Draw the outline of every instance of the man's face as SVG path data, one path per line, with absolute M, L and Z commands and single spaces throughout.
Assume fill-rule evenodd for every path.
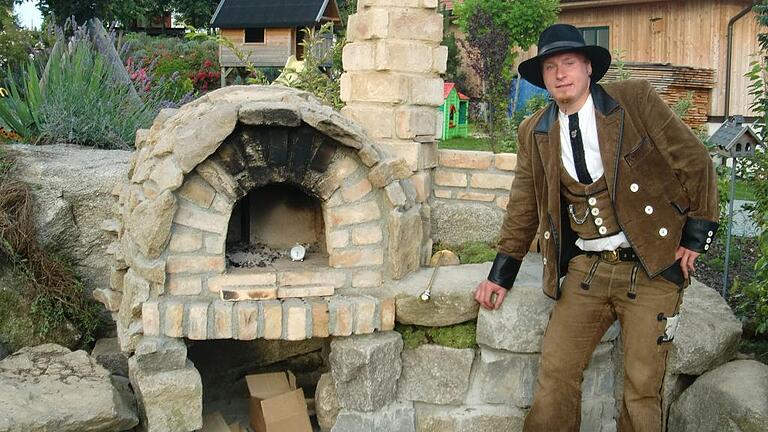
M 545 86 L 556 102 L 568 105 L 581 101 L 583 97 L 585 101 L 589 92 L 590 78 L 592 71 L 591 63 L 584 55 L 574 52 L 565 52 L 567 53 L 556 54 L 546 58 L 542 62 L 542 72 Z

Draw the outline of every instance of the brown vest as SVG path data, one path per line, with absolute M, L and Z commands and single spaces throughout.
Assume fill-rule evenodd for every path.
M 561 193 L 565 200 L 571 228 L 581 239 L 589 240 L 612 236 L 621 231 L 611 201 L 606 180 L 604 175 L 590 185 L 585 185 L 572 178 L 561 162 Z

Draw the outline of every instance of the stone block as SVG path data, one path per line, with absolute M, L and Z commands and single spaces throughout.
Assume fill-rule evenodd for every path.
M 616 401 L 611 397 L 603 397 L 601 398 L 591 398 L 582 401 L 582 407 L 581 418 L 582 418 L 580 431 L 587 432 L 615 432 L 617 428 L 616 420 L 614 418 L 616 411 Z
M 174 223 L 208 232 L 225 235 L 228 228 L 229 217 L 213 213 L 205 210 L 192 204 L 180 203 L 173 219 Z
M 377 225 L 373 225 L 375 226 L 370 226 L 355 228 L 352 231 L 352 241 L 354 245 L 363 245 L 376 244 L 381 242 L 383 238 L 383 234 L 381 228 Z
M 159 191 L 175 191 L 182 183 L 184 179 L 182 172 L 173 156 L 167 156 L 158 160 L 149 177 L 149 181 L 153 181 Z
M 182 339 L 163 337 L 162 336 L 156 337 L 145 336 L 138 344 L 132 359 L 141 370 L 146 373 L 154 373 L 182 369 L 185 367 L 187 359 L 187 347 Z
M 181 276 L 171 275 L 168 279 L 168 290 L 171 295 L 199 295 L 202 290 L 202 280 L 200 276 Z
M 467 186 L 468 182 L 466 173 L 462 172 L 454 171 L 448 171 L 441 168 L 435 169 L 434 180 L 435 185 L 443 186 L 456 187 L 463 187 Z
M 303 300 L 299 299 L 289 299 L 282 302 L 282 312 L 284 328 L 282 331 L 283 337 L 282 339 L 292 341 L 303 340 L 312 337 L 311 330 L 311 310 Z
M 282 333 L 282 328 L 283 314 L 281 302 L 276 300 L 269 300 L 265 301 L 262 301 L 263 321 L 264 322 L 263 329 L 263 338 L 268 340 L 273 339 L 281 339 Z
M 403 158 L 410 173 L 419 169 L 421 157 L 421 145 L 418 143 L 411 140 L 389 139 L 381 139 L 377 141 L 379 148 L 385 153 L 399 158 Z
M 443 35 L 443 20 L 442 15 L 433 10 L 427 9 L 395 9 L 390 12 L 388 19 L 386 36 L 395 39 L 418 40 L 432 42 L 437 44 L 442 41 Z
M 329 296 L 333 295 L 335 292 L 334 286 L 330 285 L 314 285 L 312 286 L 297 286 L 279 287 L 277 290 L 277 298 L 281 299 L 292 298 L 310 297 Z
M 207 233 L 204 240 L 205 248 L 205 252 L 209 254 L 220 254 L 224 253 L 225 244 L 226 236 L 215 234 Z
M 409 98 L 410 81 L 408 77 L 392 72 L 347 72 L 342 75 L 342 99 L 346 102 L 371 102 L 401 104 L 406 102 Z M 425 89 L 426 85 L 419 88 L 423 95 L 430 95 L 429 90 Z
M 521 432 L 526 412 L 514 406 L 508 404 L 480 405 L 472 405 L 457 407 L 437 405 L 422 403 L 415 403 L 416 417 L 416 431 L 421 432 Z
M 381 271 L 373 270 L 362 270 L 352 274 L 352 286 L 355 288 L 370 288 L 377 287 L 381 286 L 383 280 Z
M 241 106 L 238 112 L 238 119 L 242 124 L 257 126 L 276 126 L 295 127 L 301 125 L 301 115 L 299 109 L 294 105 L 288 102 L 274 101 L 260 102 L 249 102 Z
M 501 209 L 506 210 L 507 207 L 509 202 L 509 197 L 510 196 L 506 195 L 505 196 L 501 196 L 496 198 L 495 202 L 497 206 Z
M 233 314 L 236 318 L 236 322 L 234 325 L 236 332 L 235 338 L 241 340 L 251 340 L 256 339 L 261 331 L 260 316 L 261 318 L 260 302 L 253 302 L 245 301 L 243 302 L 236 302 L 233 310 Z
M 159 304 L 155 301 L 149 301 L 142 304 L 142 326 L 144 335 L 149 336 L 160 336 L 160 315 Z
M 722 365 L 701 375 L 685 390 L 677 401 L 672 404 L 669 416 L 668 426 L 670 431 L 681 432 L 714 432 L 765 431 L 768 426 L 768 366 L 755 360 L 737 360 Z
M 397 137 L 403 139 L 412 139 L 419 135 L 435 135 L 435 124 L 437 120 L 436 109 L 427 107 L 415 106 L 404 106 L 397 109 L 395 113 L 395 123 L 397 127 Z
M 395 299 L 391 297 L 387 297 L 383 298 L 380 298 L 381 320 L 381 328 L 378 330 L 385 331 L 390 331 L 394 329 L 396 312 L 395 305 Z
M 328 302 L 324 299 L 320 298 L 309 298 L 307 301 L 311 310 L 312 334 L 311 336 L 315 338 L 324 338 L 330 336 L 329 329 L 330 319 Z
M 347 230 L 335 230 L 327 233 L 327 243 L 328 247 L 334 249 L 346 247 L 349 243 L 350 239 L 350 232 Z
M 412 171 L 404 158 L 388 158 L 381 161 L 370 170 L 368 178 L 373 186 L 382 188 L 394 180 L 401 180 L 409 177 L 412 173 Z
M 365 165 L 370 168 L 378 163 L 381 159 L 379 153 L 370 141 L 366 141 L 358 151 L 358 155 L 363 163 Z
M 389 19 L 389 15 L 387 11 L 382 9 L 370 9 L 368 10 L 360 11 L 355 14 L 349 16 L 348 22 L 347 35 L 348 40 L 354 42 L 372 39 L 377 39 L 387 37 Z
M 443 189 L 435 189 L 434 192 L 435 197 L 438 198 L 448 199 L 452 198 L 452 191 Z
M 127 273 L 127 269 L 112 269 L 110 273 L 110 288 L 115 291 L 119 292 L 123 291 L 124 278 L 126 273 Z
M 446 72 L 448 56 L 448 48 L 445 46 L 440 46 L 433 49 L 432 54 L 432 63 L 431 72 L 439 74 L 443 74 Z
M 331 373 L 323 373 L 317 383 L 315 395 L 315 405 L 316 417 L 319 425 L 322 431 L 330 431 L 336 421 L 337 416 L 341 408 L 338 399 L 335 385 Z
M 127 227 L 140 253 L 150 259 L 157 258 L 161 254 L 170 235 L 172 221 L 177 208 L 176 200 L 173 194 L 167 190 L 154 199 L 142 202 L 132 212 L 127 222 Z M 150 219 L 154 223 L 147 223 Z
M 421 268 L 412 274 L 397 282 L 392 289 L 396 294 L 397 321 L 405 324 L 412 324 L 424 326 L 448 326 L 472 320 L 477 318 L 479 306 L 475 300 L 472 292 L 477 283 L 488 276 L 490 264 L 468 264 L 457 266 L 446 266 L 438 268 L 436 272 L 434 268 Z M 435 275 L 429 302 L 425 302 L 420 299 L 421 294 L 428 284 L 434 271 Z
M 323 199 L 327 199 L 343 185 L 346 179 L 353 175 L 360 165 L 350 157 L 345 157 L 335 162 L 327 170 L 328 174 L 319 182 L 316 188 L 318 195 Z
M 434 107 L 438 107 L 444 103 L 443 92 L 443 82 L 442 78 L 426 78 L 422 76 L 420 77 L 411 77 L 410 92 L 410 97 L 409 102 L 413 104 L 430 106 Z M 433 129 L 430 135 L 433 135 L 435 130 Z
M 335 287 L 342 287 L 346 282 L 346 272 L 337 270 L 327 270 L 319 271 L 280 271 L 278 274 L 278 286 L 285 286 L 320 285 Z
M 499 309 L 489 311 L 481 308 L 479 312 L 477 324 L 477 342 L 496 349 L 520 353 L 533 353 L 540 352 L 541 342 L 554 301 L 541 294 L 540 282 L 536 283 L 526 283 L 519 278 L 514 288 L 510 290 L 507 296 Z
M 197 251 L 201 248 L 203 236 L 201 231 L 178 226 L 173 229 L 170 240 L 169 247 L 170 251 L 174 253 L 180 253 L 193 252 Z
M 94 299 L 98 301 L 104 305 L 107 310 L 111 312 L 115 312 L 119 310 L 122 299 L 122 293 L 109 289 L 95 289 L 92 294 Z
M 119 313 L 120 319 L 126 322 L 131 318 L 139 317 L 142 303 L 149 300 L 150 292 L 150 283 L 131 268 L 125 275 L 123 285 L 123 293 Z
M 129 359 L 130 381 L 137 398 L 141 423 L 141 429 L 148 432 L 193 431 L 202 428 L 202 383 L 200 374 L 188 360 L 184 368 L 154 373 L 148 372 L 136 365 L 135 358 Z
M 354 305 L 350 300 L 342 296 L 336 296 L 330 298 L 328 302 L 329 318 L 329 333 L 333 336 L 347 336 L 351 335 L 353 331 Z
M 504 174 L 472 173 L 471 178 L 470 185 L 475 188 L 486 189 L 502 189 L 508 191 L 511 187 L 514 176 Z
M 407 198 L 403 188 L 399 181 L 394 181 L 385 187 L 385 191 L 388 201 L 392 207 L 402 207 L 406 206 L 407 202 Z
M 392 138 L 395 130 L 395 122 L 394 109 L 376 104 L 365 104 L 355 103 L 352 105 L 348 105 L 341 109 L 341 113 L 347 118 L 365 126 L 368 136 L 372 138 Z M 348 47 L 353 44 L 349 44 L 344 48 Z
M 497 169 L 507 171 L 512 171 L 516 170 L 517 156 L 515 153 L 499 153 L 494 155 L 494 165 Z
M 225 269 L 224 256 L 189 256 L 173 255 L 168 257 L 167 262 L 167 271 L 169 274 L 178 273 L 222 273 Z
M 497 241 L 503 218 L 503 212 L 494 205 L 488 205 L 471 201 L 436 201 L 432 203 L 431 232 L 433 241 L 451 244 L 460 244 L 474 241 L 493 244 Z M 439 198 L 451 198 L 450 191 L 435 188 L 435 196 Z
M 202 208 L 209 208 L 214 200 L 216 193 L 215 189 L 198 175 L 195 174 L 188 177 L 178 192 L 179 196 L 186 200 L 191 202 Z
M 376 42 L 375 59 L 375 68 L 380 71 L 390 70 L 393 71 L 411 73 L 429 73 L 432 68 L 432 47 L 422 42 L 407 40 L 399 40 L 383 39 Z
M 388 265 L 388 269 L 390 276 L 394 279 L 399 279 L 412 272 L 418 269 L 420 265 L 420 246 L 423 235 L 421 219 L 418 209 L 413 208 L 405 212 L 395 210 L 390 213 L 389 220 Z
M 425 344 L 413 349 L 405 349 L 402 353 L 402 371 L 398 384 L 398 398 L 408 400 L 440 404 L 460 405 L 464 400 L 469 384 L 470 373 L 475 354 L 474 349 L 459 349 L 430 344 Z
M 206 182 L 214 187 L 218 193 L 223 194 L 228 200 L 233 201 L 237 196 L 237 192 L 238 188 L 237 184 L 230 174 L 219 164 L 210 160 L 206 160 L 198 165 L 195 170 Z
M 355 303 L 354 310 L 354 323 L 353 334 L 366 334 L 373 333 L 376 328 L 380 327 L 380 317 L 378 313 L 378 301 L 375 297 L 362 295 L 360 296 L 353 296 L 349 298 Z
M 341 409 L 338 414 L 334 425 L 330 432 L 389 432 L 393 431 L 404 432 L 415 432 L 415 419 L 413 402 L 396 401 L 374 412 L 363 412 L 346 409 Z
M 497 350 L 481 345 L 476 367 L 473 373 L 471 389 L 468 398 L 469 403 L 511 404 L 520 408 L 527 408 L 531 406 L 538 370 L 539 354 L 520 354 Z
M 362 203 L 336 207 L 327 211 L 327 223 L 334 227 L 340 227 L 346 225 L 362 223 L 372 221 L 378 219 L 381 215 L 378 204 L 374 201 L 369 201 Z
M 495 155 L 491 152 L 479 151 L 447 150 L 439 150 L 439 166 L 449 168 L 459 168 L 477 170 L 486 170 L 490 168 Z
M 345 45 L 342 51 L 343 70 L 348 71 L 362 71 L 375 69 L 375 44 L 370 42 L 353 42 Z
M 582 388 L 582 392 L 583 398 L 609 398 L 613 399 L 614 391 L 614 379 L 616 372 L 612 357 L 612 352 L 614 345 L 611 343 L 601 343 L 596 348 L 592 355 L 591 360 L 583 375 Z
M 236 269 L 224 274 L 210 277 L 207 282 L 209 291 L 216 292 L 226 288 L 241 287 L 251 287 L 274 286 L 277 282 L 277 277 L 275 272 L 256 272 L 250 269 Z
M 491 193 L 468 192 L 460 191 L 456 193 L 456 198 L 462 200 L 473 201 L 488 202 L 492 202 L 496 199 L 496 195 Z
M 229 339 L 233 338 L 233 317 L 234 305 L 232 302 L 218 301 L 214 301 L 211 308 L 211 312 L 213 316 L 213 324 L 211 338 L 214 339 Z
M 184 303 L 177 301 L 170 301 L 165 303 L 165 307 L 161 316 L 161 322 L 163 326 L 162 333 L 163 335 L 175 338 L 180 338 L 184 336 L 183 331 Z
M 397 381 L 400 376 L 402 364 L 400 356 L 403 346 L 401 335 L 395 332 L 381 332 L 368 335 L 357 335 L 344 338 L 334 338 L 331 343 L 330 364 L 339 399 L 340 405 L 346 409 L 369 412 L 378 410 L 395 401 Z
M 410 182 L 416 193 L 415 200 L 416 203 L 424 203 L 430 198 L 432 190 L 432 182 L 430 173 L 425 171 L 415 173 L 406 181 Z
M 186 335 L 191 340 L 206 340 L 208 335 L 207 331 L 208 325 L 208 321 L 210 302 L 204 302 L 196 301 L 188 305 L 187 322 L 187 328 Z
M 332 253 L 329 258 L 329 265 L 334 268 L 349 268 L 371 266 L 383 264 L 384 258 L 382 249 L 378 248 L 367 248 L 363 249 L 337 250 Z
M 434 168 L 438 166 L 438 149 L 437 140 L 432 142 L 423 142 L 420 146 L 420 150 L 419 169 L 424 170 Z
M 742 332 L 741 322 L 737 319 L 731 309 L 718 292 L 694 279 L 684 293 L 683 301 L 680 310 L 680 322 L 669 354 L 668 367 L 669 372 L 674 374 L 699 375 L 732 359 L 737 350 Z
M 112 374 L 124 377 L 128 377 L 128 358 L 126 354 L 121 351 L 117 338 L 104 338 L 97 341 L 90 355 L 95 360 Z
M 366 178 L 362 178 L 347 186 L 345 185 L 341 190 L 342 197 L 345 201 L 349 203 L 357 201 L 366 196 L 371 192 L 372 188 L 370 181 Z

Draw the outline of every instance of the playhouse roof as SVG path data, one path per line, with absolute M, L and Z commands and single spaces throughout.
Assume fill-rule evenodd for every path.
M 455 88 L 455 83 L 449 82 L 444 82 L 444 99 L 447 98 L 451 91 L 451 90 Z M 456 89 L 459 99 L 464 100 L 469 100 L 470 98 L 462 93 L 457 90 L 459 89 Z
M 321 22 L 325 11 L 330 6 L 336 8 L 334 0 L 260 0 L 256 1 L 250 0 L 221 0 L 211 21 L 212 27 L 225 28 L 283 27 L 306 26 Z

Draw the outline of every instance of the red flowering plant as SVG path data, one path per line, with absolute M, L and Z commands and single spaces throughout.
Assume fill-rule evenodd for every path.
M 195 89 L 201 93 L 205 93 L 211 90 L 219 87 L 221 74 L 216 63 L 209 59 L 204 59 L 199 69 L 190 76 Z

